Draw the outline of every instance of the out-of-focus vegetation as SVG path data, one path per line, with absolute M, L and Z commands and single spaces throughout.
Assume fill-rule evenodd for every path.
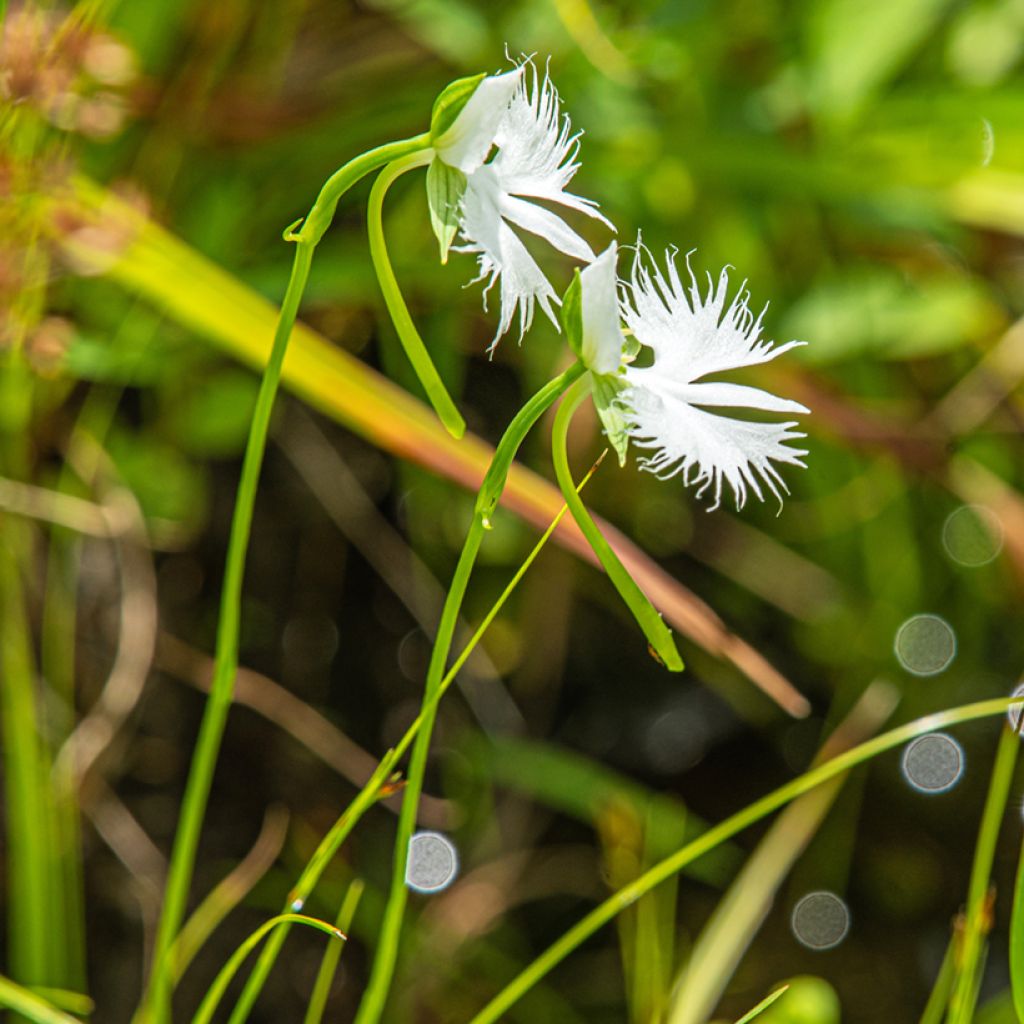
M 835 728 L 841 748 L 890 723 L 1012 691 L 1021 676 L 1024 559 L 1024 241 L 1024 6 L 1019 0 L 783 1 L 393 0 L 84 1 L 73 7 L 8 2 L 3 18 L 0 140 L 0 692 L 4 777 L 5 973 L 71 1013 L 127 1021 L 139 997 L 209 665 L 229 516 L 258 379 L 292 254 L 280 238 L 337 166 L 368 147 L 425 130 L 433 97 L 454 77 L 505 67 L 505 51 L 545 59 L 583 141 L 576 191 L 598 199 L 626 242 L 693 250 L 698 271 L 731 263 L 768 310 L 767 336 L 809 345 L 759 372 L 759 384 L 807 403 L 808 462 L 785 505 L 705 512 L 681 484 L 604 464 L 585 489 L 586 501 L 640 545 L 681 638 L 687 673 L 663 674 L 570 532 L 546 549 L 442 707 L 421 824 L 448 832 L 460 850 L 460 879 L 441 895 L 415 897 L 388 1020 L 464 1021 L 592 905 L 695 835 L 807 768 Z M 381 307 L 364 237 L 365 184 L 347 198 L 317 253 L 258 499 L 243 611 L 242 672 L 204 834 L 194 902 L 231 875 L 193 931 L 197 951 L 178 988 L 178 1012 L 188 1017 L 236 946 L 278 909 L 321 836 L 416 713 L 441 593 L 459 548 L 486 451 L 479 440 L 447 441 L 429 413 L 356 360 L 419 394 Z M 982 720 L 956 729 L 967 769 L 955 789 L 928 795 L 907 785 L 895 750 L 791 805 L 772 826 L 744 833 L 638 903 L 539 984 L 508 1017 L 520 1021 L 736 1020 L 786 978 L 792 987 L 758 1019 L 765 1022 L 918 1021 L 936 984 L 953 986 L 968 887 L 978 911 L 967 923 L 988 946 L 976 1021 L 1009 1022 L 1009 920 L 1019 833 L 1019 786 L 985 820 L 1004 827 L 994 850 L 992 900 L 974 854 L 996 751 L 997 724 Z M 547 324 L 485 356 L 495 322 L 481 311 L 469 256 L 438 264 L 420 179 L 394 187 L 385 215 L 397 276 L 440 370 L 476 435 L 493 443 L 523 400 L 565 362 L 564 346 Z M 326 1012 L 348 1020 L 363 988 L 388 880 L 395 804 L 389 801 L 362 821 L 306 909 L 332 921 L 353 878 L 366 884 Z M 465 617 L 480 620 L 559 505 L 524 471 L 485 545 Z M 323 936 L 293 933 L 253 1016 L 301 1021 L 321 963 Z M 826 889 L 849 905 L 850 930 L 836 948 L 813 952 L 794 938 L 790 913 L 802 895 Z M 524 448 L 527 467 L 551 477 L 543 429 Z M 593 422 L 574 439 L 581 466 L 602 447 Z

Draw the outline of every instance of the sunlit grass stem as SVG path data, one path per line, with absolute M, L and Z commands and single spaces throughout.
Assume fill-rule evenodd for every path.
M 980 718 L 1005 714 L 1011 706 L 1019 706 L 1024 698 L 1013 697 L 987 700 L 932 714 L 884 733 L 810 770 L 751 804 L 670 855 L 604 901 L 579 921 L 530 964 L 475 1016 L 468 1024 L 491 1024 L 499 1019 L 538 982 L 596 932 L 642 896 L 717 846 L 801 795 L 881 753 L 899 746 L 920 735 Z
M 296 245 L 292 271 L 282 305 L 268 362 L 262 377 L 246 447 L 229 539 L 219 615 L 213 678 L 189 774 L 171 858 L 149 983 L 140 1012 L 143 1020 L 161 1024 L 169 1019 L 173 969 L 170 952 L 185 912 L 201 828 L 223 732 L 231 703 L 237 666 L 242 584 L 256 492 L 274 403 L 287 345 L 307 280 L 314 250 L 329 224 L 341 195 L 360 178 L 386 163 L 429 146 L 429 136 L 423 135 L 373 149 L 348 163 L 327 181 L 299 232 L 288 236 Z
M 338 941 L 346 941 L 347 936 L 335 926 L 327 922 L 298 914 L 283 914 L 266 921 L 252 933 L 235 951 L 210 985 L 198 1010 L 193 1019 L 191 1024 L 209 1024 L 229 984 L 246 958 L 268 933 L 284 925 L 299 924 L 319 930 Z
M 983 963 L 985 939 L 990 928 L 988 897 L 996 844 L 1004 816 L 1021 739 L 1017 731 L 1007 723 L 1002 730 L 982 817 L 971 872 L 959 954 L 956 958 L 957 974 L 951 997 L 948 1021 L 952 1024 L 969 1024 L 973 1019 Z

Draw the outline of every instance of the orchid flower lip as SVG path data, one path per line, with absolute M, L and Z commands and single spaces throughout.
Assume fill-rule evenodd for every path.
M 664 273 L 638 237 L 632 271 L 622 289 L 621 316 L 639 344 L 653 352 L 650 366 L 624 366 L 625 386 L 617 400 L 633 444 L 652 453 L 640 459 L 641 467 L 663 478 L 680 475 L 686 485 L 695 484 L 698 498 L 712 490 L 714 509 L 721 504 L 724 480 L 733 492 L 739 509 L 750 492 L 763 501 L 765 488 L 781 503 L 788 487 L 777 469 L 780 463 L 802 466 L 806 451 L 787 444 L 802 437 L 794 420 L 781 423 L 737 419 L 710 409 L 745 408 L 778 413 L 808 413 L 807 407 L 756 388 L 718 380 L 719 373 L 767 362 L 803 343 L 796 341 L 776 345 L 760 337 L 766 308 L 756 315 L 749 309 L 750 294 L 745 280 L 727 304 L 730 266 L 722 269 L 716 282 L 709 272 L 704 292 L 692 267 L 692 250 L 684 259 L 690 281 L 683 283 L 676 266 L 677 249 L 666 249 Z

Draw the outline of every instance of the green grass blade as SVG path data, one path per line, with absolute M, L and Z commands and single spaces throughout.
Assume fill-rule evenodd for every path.
M 1024 1020 L 1024 841 L 1021 850 L 1016 877 L 1010 927 L 1010 943 L 1009 966 L 1013 1005 L 1019 1020 Z
M 68 1015 L 53 1006 L 40 996 L 0 975 L 0 1006 L 13 1010 L 25 1018 L 38 1024 L 81 1024 L 76 1018 Z
M 193 1020 L 193 1024 L 209 1024 L 225 991 L 246 957 L 255 949 L 268 933 L 284 925 L 296 924 L 314 928 L 323 932 L 334 939 L 345 941 L 348 937 L 332 924 L 318 919 L 299 914 L 283 914 L 270 919 L 254 931 L 235 951 L 217 975 L 207 992 Z
M 1021 739 L 1017 731 L 1006 724 L 1001 733 L 989 788 L 983 812 L 969 885 L 956 982 L 950 1003 L 949 1024 L 969 1024 L 974 1014 L 980 977 L 985 938 L 990 927 L 988 897 L 996 844 L 1006 807 Z
M 471 1020 L 471 1024 L 493 1024 L 524 994 L 587 939 L 648 891 L 721 843 L 805 793 L 887 750 L 901 745 L 919 735 L 975 719 L 1004 714 L 1024 699 L 1011 697 L 978 702 L 931 714 L 885 733 L 805 773 L 733 815 L 646 872 L 633 883 L 614 894 L 589 913 L 529 965 Z
M 344 946 L 339 943 L 330 943 L 325 950 L 304 1020 L 304 1024 L 320 1024 Z M 361 880 L 356 879 L 350 885 L 336 919 L 336 927 L 344 933 L 348 931 L 365 887 Z
M 752 1021 L 784 995 L 789 990 L 789 985 L 784 985 L 768 996 L 750 1011 L 737 1021 L 736 1024 L 748 1024 Z

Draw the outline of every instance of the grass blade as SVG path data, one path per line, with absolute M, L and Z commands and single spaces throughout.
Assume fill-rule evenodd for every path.
M 750 1011 L 737 1021 L 736 1024 L 748 1024 L 752 1021 L 784 995 L 789 990 L 789 985 L 784 985 L 768 996 Z

